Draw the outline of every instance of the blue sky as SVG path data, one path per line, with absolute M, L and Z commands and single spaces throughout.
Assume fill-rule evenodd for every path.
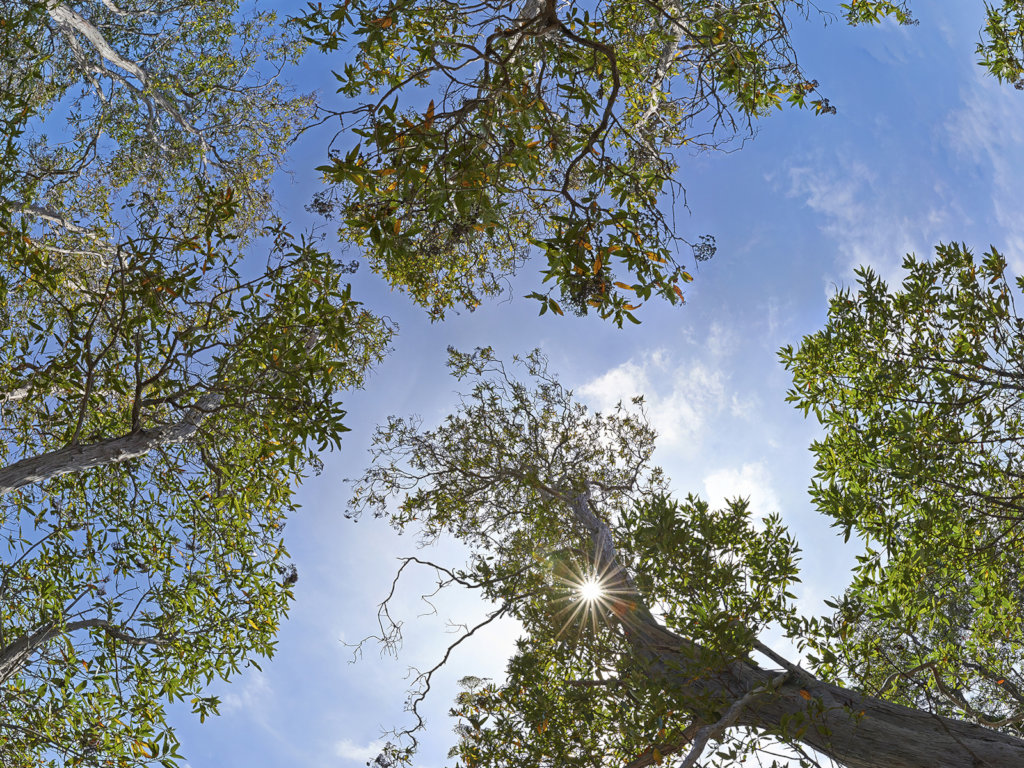
M 823 324 L 828 296 L 853 281 L 853 268 L 865 263 L 894 280 L 905 252 L 927 255 L 938 242 L 963 241 L 978 253 L 995 244 L 1018 274 L 1024 270 L 1024 95 L 985 76 L 973 60 L 983 4 L 946 0 L 915 6 L 920 26 L 849 29 L 838 22 L 824 27 L 819 17 L 796 25 L 795 38 L 802 65 L 840 111 L 830 118 L 785 110 L 759 123 L 759 135 L 739 152 L 688 158 L 680 171 L 691 209 L 677 217 L 684 235 L 713 233 L 720 247 L 715 259 L 701 266 L 681 308 L 645 306 L 642 325 L 621 330 L 593 318 L 538 316 L 535 303 L 522 299 L 539 281 L 530 264 L 513 285 L 512 297 L 435 325 L 365 270 L 355 277 L 356 292 L 376 311 L 396 319 L 402 328 L 390 357 L 369 379 L 366 390 L 346 396 L 349 432 L 340 452 L 325 457 L 326 470 L 301 486 L 302 512 L 288 524 L 288 542 L 301 576 L 275 659 L 214 690 L 223 698 L 222 715 L 201 725 L 185 712 L 174 716 L 191 768 L 270 767 L 357 768 L 373 757 L 383 729 L 408 724 L 403 708 L 409 666 L 432 666 L 451 638 L 444 621 L 471 622 L 486 610 L 470 596 L 452 594 L 437 604 L 438 615 L 417 619 L 427 608 L 415 598 L 430 574 L 417 573 L 404 585 L 395 613 L 405 618 L 406 642 L 399 658 L 381 657 L 372 646 L 355 665 L 346 645 L 374 632 L 376 605 L 386 595 L 400 555 L 417 553 L 414 542 L 370 518 L 354 524 L 341 516 L 350 490 L 344 479 L 361 473 L 372 428 L 391 414 L 421 414 L 428 425 L 446 415 L 454 404 L 456 385 L 445 375 L 445 348 L 491 345 L 504 359 L 540 346 L 562 380 L 597 410 L 642 393 L 660 437 L 657 457 L 680 493 L 697 492 L 718 504 L 727 496 L 750 496 L 755 512 L 779 511 L 803 548 L 802 585 L 796 590 L 805 613 L 823 612 L 821 600 L 842 590 L 855 555 L 811 508 L 806 495 L 816 427 L 783 401 L 789 380 L 775 353 Z M 440 768 L 454 739 L 447 711 L 463 674 L 501 678 L 516 630 L 506 624 L 464 645 L 435 684 L 425 709 L 428 725 L 416 765 Z M 316 181 L 327 133 L 307 135 L 290 160 L 293 175 L 280 177 L 277 196 L 299 218 Z M 342 68 L 343 55 L 330 60 L 311 53 L 297 80 L 333 92 L 328 67 Z M 458 563 L 457 546 L 445 545 L 422 556 Z M 774 638 L 764 638 L 783 652 L 791 650 Z

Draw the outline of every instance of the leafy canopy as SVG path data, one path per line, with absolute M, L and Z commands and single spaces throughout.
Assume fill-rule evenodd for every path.
M 265 269 L 242 264 L 232 244 L 235 201 L 230 191 L 206 188 L 196 230 L 139 217 L 138 232 L 98 258 L 82 259 L 41 247 L 5 212 L 0 280 L 4 332 L 0 338 L 0 725 L 4 766 L 177 764 L 177 742 L 164 719 L 163 703 L 185 699 L 201 717 L 216 711 L 217 701 L 202 692 L 209 683 L 270 655 L 296 577 L 281 536 L 298 482 L 320 466 L 317 453 L 338 443 L 345 428 L 337 392 L 361 385 L 366 369 L 384 353 L 391 329 L 355 303 L 343 281 L 349 269 L 308 243 L 279 231 L 268 232 Z
M 818 645 L 822 668 L 871 690 L 889 689 L 900 678 L 896 700 L 1019 732 L 1024 694 L 1024 625 L 1021 620 L 1024 501 L 1024 413 L 1020 401 L 1024 377 L 1024 322 L 1014 309 L 1014 286 L 1007 280 L 1005 259 L 994 248 L 978 259 L 962 244 L 940 245 L 931 261 L 907 256 L 903 284 L 892 290 L 869 268 L 858 270 L 858 288 L 843 290 L 832 299 L 825 328 L 780 353 L 795 382 L 788 398 L 822 424 L 826 436 L 812 445 L 817 464 L 811 494 L 816 506 L 849 536 L 855 532 L 866 544 L 852 583 Z
M 269 181 L 296 129 L 310 113 L 311 98 L 293 94 L 278 75 L 302 53 L 303 43 L 276 23 L 275 14 L 239 0 L 144 0 L 27 3 L 20 0 L 5 4 L 10 23 L 6 35 L 18 34 L 20 48 L 7 50 L 0 68 L 5 93 L 28 92 L 32 109 L 16 141 L 17 152 L 5 158 L 6 181 L 0 196 L 6 205 L 28 217 L 37 234 L 49 233 L 56 245 L 82 247 L 82 236 L 117 236 L 125 203 L 171 218 L 187 219 L 204 192 L 199 184 L 232 186 L 237 200 L 235 230 L 255 236 L 272 209 Z
M 714 251 L 714 238 L 686 241 L 665 212 L 681 189 L 676 177 L 680 153 L 721 147 L 750 132 L 753 120 L 786 103 L 834 112 L 799 68 L 789 37 L 790 16 L 804 11 L 804 2 L 557 2 L 553 1 L 448 3 L 401 0 L 385 3 L 347 2 L 313 3 L 297 21 L 307 40 L 326 52 L 352 43 L 351 53 L 336 76 L 347 105 L 336 113 L 342 126 L 321 169 L 330 185 L 313 207 L 341 216 L 341 238 L 364 246 L 371 267 L 429 309 L 436 320 L 457 307 L 474 308 L 484 296 L 501 291 L 505 280 L 537 248 L 548 260 L 542 275 L 553 288 L 531 294 L 547 310 L 563 314 L 562 304 L 581 314 L 593 309 L 620 324 L 653 295 L 677 304 L 683 297 L 681 286 L 692 279 L 679 254 L 706 260 Z

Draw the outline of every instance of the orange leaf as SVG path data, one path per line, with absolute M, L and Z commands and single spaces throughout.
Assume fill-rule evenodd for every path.
M 401 223 L 401 219 L 395 219 L 394 221 L 393 228 L 394 234 L 397 235 L 400 233 Z
M 681 301 L 685 301 L 683 294 L 681 290 L 678 285 L 673 285 L 673 289 Z
M 614 285 L 625 290 L 634 290 L 633 286 L 621 282 L 615 281 Z
M 812 696 L 807 690 L 801 689 L 799 692 L 802 697 L 807 700 L 811 700 Z
M 602 265 L 602 261 L 600 256 L 595 258 L 593 265 L 593 272 L 595 275 L 599 273 Z
M 996 684 L 1001 685 L 1006 681 L 1004 679 L 1000 679 L 996 681 Z

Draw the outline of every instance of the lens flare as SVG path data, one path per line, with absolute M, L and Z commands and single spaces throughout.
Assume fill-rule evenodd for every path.
M 598 601 L 604 596 L 605 592 L 604 588 L 600 580 L 592 576 L 586 579 L 580 585 L 578 590 L 580 598 L 585 601 L 590 602 Z

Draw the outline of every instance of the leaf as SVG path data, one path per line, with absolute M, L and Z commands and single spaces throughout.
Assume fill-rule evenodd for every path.
M 803 698 L 809 701 L 812 699 L 812 695 L 806 690 L 802 689 L 798 692 Z
M 633 286 L 626 284 L 622 282 L 616 281 L 614 285 L 622 289 L 631 291 L 635 290 Z

